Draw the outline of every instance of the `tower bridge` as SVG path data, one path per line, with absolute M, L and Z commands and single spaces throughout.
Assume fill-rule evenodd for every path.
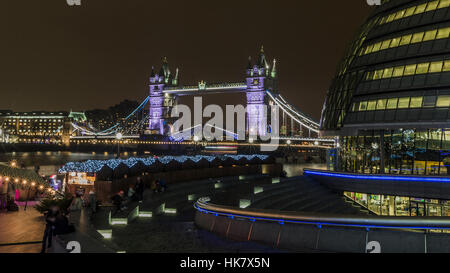
M 167 128 L 164 123 L 170 119 L 171 111 L 176 104 L 179 96 L 201 96 L 207 94 L 230 93 L 245 93 L 247 106 L 247 135 L 251 132 L 257 133 L 261 136 L 265 136 L 268 132 L 264 110 L 264 106 L 273 105 L 277 105 L 282 109 L 281 134 L 285 136 L 300 136 L 303 129 L 308 130 L 308 137 L 319 132 L 319 124 L 310 117 L 289 104 L 279 93 L 277 84 L 278 80 L 278 76 L 275 59 L 271 64 L 267 61 L 265 53 L 262 47 L 259 56 L 254 64 L 250 56 L 245 75 L 245 81 L 236 83 L 229 83 L 211 84 L 201 81 L 197 85 L 187 86 L 179 86 L 178 79 L 179 70 L 177 68 L 175 74 L 171 73 L 167 59 L 164 58 L 162 67 L 159 73 L 155 73 L 153 68 L 150 80 L 150 84 L 149 129 L 152 134 L 158 134 L 163 135 L 167 134 Z M 287 123 L 289 118 L 290 124 Z
M 185 96 L 201 96 L 211 94 L 245 93 L 246 103 L 246 136 L 253 135 L 265 136 L 270 132 L 272 124 L 268 124 L 270 119 L 266 115 L 266 106 L 277 105 L 280 110 L 279 124 L 277 125 L 280 130 L 278 139 L 288 141 L 304 141 L 317 144 L 332 143 L 335 139 L 321 139 L 318 135 L 320 126 L 318 122 L 288 102 L 280 93 L 278 87 L 278 73 L 275 59 L 270 63 L 268 62 L 263 48 L 262 47 L 255 62 L 249 56 L 248 63 L 242 82 L 220 83 L 211 84 L 200 80 L 197 85 L 180 85 L 178 67 L 173 74 L 170 69 L 167 58 L 163 58 L 162 66 L 157 74 L 152 66 L 149 88 L 149 96 L 128 116 L 110 128 L 102 131 L 96 131 L 91 128 L 87 129 L 79 124 L 72 124 L 77 136 L 72 139 L 107 137 L 112 137 L 119 132 L 126 137 L 134 138 L 138 135 L 171 136 L 171 126 L 175 120 L 171 117 L 173 109 L 178 103 L 178 98 Z M 147 108 L 149 113 L 142 115 L 137 123 L 130 122 L 137 114 L 145 112 Z M 231 133 L 224 129 L 216 126 L 215 130 Z M 202 124 L 197 124 L 188 129 L 196 128 Z

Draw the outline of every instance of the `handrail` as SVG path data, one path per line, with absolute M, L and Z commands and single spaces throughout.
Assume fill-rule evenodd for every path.
M 450 177 L 440 176 L 418 175 L 404 175 L 382 174 L 370 174 L 356 173 L 340 172 L 324 170 L 312 169 L 305 168 L 303 172 L 305 176 L 306 175 L 326 176 L 336 178 L 353 179 L 376 180 L 404 181 L 407 182 L 431 182 L 446 183 L 450 183 Z
M 302 212 L 283 211 L 255 209 L 243 209 L 227 206 L 218 205 L 209 203 L 209 198 L 201 198 L 193 205 L 199 212 L 216 215 L 226 216 L 232 218 L 241 218 L 253 221 L 277 222 L 281 224 L 288 223 L 314 225 L 319 227 L 326 226 L 354 227 L 358 228 L 405 229 L 434 230 L 439 229 L 450 229 L 450 217 L 406 217 L 374 216 L 345 215 L 335 214 L 322 214 Z

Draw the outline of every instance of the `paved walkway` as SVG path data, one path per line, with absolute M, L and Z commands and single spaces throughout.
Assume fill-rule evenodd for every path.
M 42 241 L 43 233 L 45 227 L 44 218 L 37 210 L 29 206 L 25 212 L 23 207 L 19 207 L 19 212 L 6 212 L 4 211 L 0 212 L 0 253 L 39 253 L 41 249 L 41 244 L 30 244 L 7 246 L 2 246 L 2 244 Z

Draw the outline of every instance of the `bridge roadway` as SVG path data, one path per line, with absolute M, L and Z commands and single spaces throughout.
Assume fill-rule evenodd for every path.
M 197 141 L 199 142 L 191 141 L 178 142 L 158 141 L 150 141 L 140 140 L 140 135 L 126 135 L 121 138 L 121 140 L 117 140 L 115 136 L 71 136 L 69 140 L 73 143 L 89 143 L 93 144 L 98 143 L 111 143 L 130 144 L 167 145 L 230 145 L 247 146 L 251 146 L 270 145 L 268 144 L 261 143 L 239 142 L 228 142 L 230 141 L 217 142 Z M 285 145 L 283 144 L 294 146 L 299 144 L 294 143 L 311 143 L 316 146 L 323 146 L 326 144 L 334 146 L 336 143 L 336 139 L 328 138 L 314 138 L 292 137 L 273 137 L 273 140 L 278 140 L 284 143 L 280 143 L 280 145 Z
M 237 93 L 246 92 L 248 86 L 244 83 L 228 83 L 226 84 L 216 84 L 208 85 L 203 89 L 198 86 L 191 86 L 171 88 L 172 87 L 166 87 L 163 92 L 165 94 L 181 96 L 202 95 L 212 94 L 225 93 L 223 92 L 230 93 Z

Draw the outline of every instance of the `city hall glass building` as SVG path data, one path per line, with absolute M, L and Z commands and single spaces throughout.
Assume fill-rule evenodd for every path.
M 321 119 L 322 135 L 339 136 L 340 142 L 339 163 L 337 168 L 341 171 L 356 173 L 372 173 L 430 175 L 450 176 L 450 4 L 450 0 L 389 0 L 378 6 L 363 25 L 338 68 L 337 73 L 328 91 Z

